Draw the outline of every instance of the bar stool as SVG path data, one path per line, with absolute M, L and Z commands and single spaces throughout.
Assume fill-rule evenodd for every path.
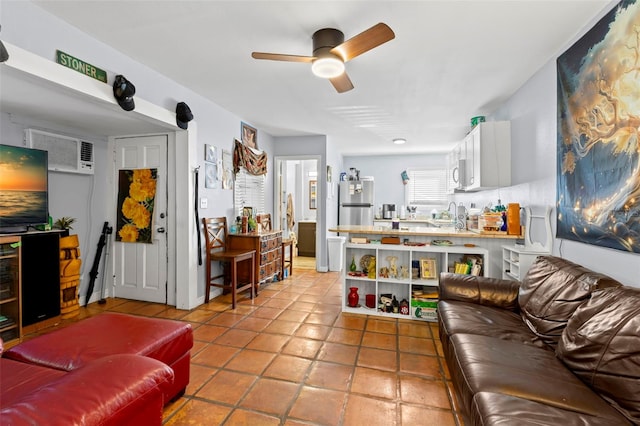
M 202 218 L 205 234 L 207 262 L 206 271 L 205 303 L 209 302 L 209 295 L 211 286 L 222 288 L 232 293 L 232 309 L 236 309 L 237 293 L 249 289 L 251 290 L 251 298 L 254 298 L 256 290 L 255 258 L 256 254 L 255 250 L 226 250 L 227 228 L 226 217 L 218 218 Z M 241 262 L 245 262 L 246 266 L 250 272 L 250 281 L 245 283 L 238 283 L 238 267 Z M 212 261 L 220 261 L 223 265 L 223 272 L 219 275 L 213 276 L 212 267 Z M 221 280 L 223 282 L 215 282 Z

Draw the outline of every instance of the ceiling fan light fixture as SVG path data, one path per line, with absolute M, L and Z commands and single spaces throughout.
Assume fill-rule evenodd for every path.
M 312 66 L 312 70 L 313 74 L 317 76 L 322 78 L 329 79 L 337 77 L 343 74 L 345 70 L 344 62 L 336 57 L 330 56 L 319 58 L 313 61 Z
M 402 138 L 395 138 L 394 140 L 393 138 L 393 143 L 397 145 L 401 145 L 406 143 L 406 139 Z

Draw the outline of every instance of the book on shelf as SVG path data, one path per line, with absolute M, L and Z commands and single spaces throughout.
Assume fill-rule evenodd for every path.
M 482 256 L 474 255 L 466 255 L 459 261 L 454 263 L 454 268 L 453 272 L 458 274 L 473 275 L 478 276 L 482 274 L 483 262 Z
M 13 318 L 7 317 L 0 315 L 0 328 L 2 328 L 10 326 L 15 324 L 15 322 Z
M 351 237 L 351 243 L 358 244 L 364 244 L 368 243 L 368 239 L 365 237 Z

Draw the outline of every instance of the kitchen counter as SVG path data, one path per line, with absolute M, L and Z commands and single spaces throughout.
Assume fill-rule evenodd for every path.
M 398 219 L 401 225 L 404 224 L 427 224 L 438 227 L 443 226 L 452 225 L 453 220 L 440 219 L 426 218 L 417 218 L 415 219 Z M 383 224 L 387 224 L 391 227 L 392 219 L 374 219 L 374 227 L 376 223 Z
M 365 226 L 344 225 L 332 227 L 329 231 L 338 233 L 342 235 L 349 234 L 348 243 L 351 237 L 365 237 L 371 241 L 379 240 L 384 236 L 396 236 L 400 238 L 401 244 L 407 239 L 412 242 L 423 242 L 429 244 L 434 240 L 449 240 L 454 246 L 474 246 L 486 249 L 490 254 L 490 262 L 486 266 L 486 275 L 495 278 L 502 278 L 502 245 L 515 245 L 515 240 L 524 236 L 508 235 L 504 232 L 480 232 L 464 230 L 457 230 L 452 227 L 443 228 L 429 227 L 413 227 L 409 229 L 403 229 L 395 230 L 385 226 Z
M 452 227 L 414 227 L 410 229 L 401 229 L 397 230 L 384 226 L 367 226 L 343 225 L 333 227 L 328 231 L 344 234 L 373 235 L 378 235 L 408 237 L 414 236 L 425 237 L 447 237 L 485 239 L 509 239 L 514 240 L 520 238 L 524 236 L 511 235 L 501 232 L 484 232 L 464 230 L 457 230 Z

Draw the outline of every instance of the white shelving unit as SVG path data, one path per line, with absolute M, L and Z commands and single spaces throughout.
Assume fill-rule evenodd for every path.
M 551 252 L 543 251 L 535 251 L 527 250 L 523 247 L 517 247 L 514 245 L 504 245 L 502 248 L 502 277 L 505 279 L 510 279 L 519 281 L 523 280 L 532 264 L 539 255 L 549 255 Z
M 423 290 L 430 292 L 436 291 L 439 284 L 439 273 L 453 267 L 454 263 L 459 261 L 466 255 L 474 255 L 482 258 L 483 266 L 482 274 L 489 263 L 489 251 L 479 247 L 466 247 L 462 245 L 440 246 L 411 246 L 388 244 L 362 244 L 346 243 L 345 248 L 345 264 L 343 270 L 344 285 L 343 290 L 343 312 L 409 319 L 427 320 L 436 321 L 435 304 L 431 307 L 421 307 L 411 306 L 413 292 Z M 378 308 L 380 295 L 391 294 L 400 302 L 405 299 L 410 303 L 410 309 L 409 314 L 381 312 Z M 363 271 L 359 263 L 365 255 L 374 256 L 376 260 L 376 265 L 374 278 L 354 276 L 349 275 L 351 262 L 355 261 L 358 271 Z M 434 259 L 436 268 L 432 279 L 415 278 L 412 273 L 412 262 L 426 259 Z M 380 268 L 390 266 L 390 257 L 395 257 L 398 273 L 398 277 L 380 277 Z M 357 287 L 359 298 L 358 307 L 348 307 L 348 297 L 351 287 Z M 370 308 L 366 306 L 366 294 L 375 295 L 375 305 Z M 402 277 L 401 273 L 402 267 L 407 268 L 408 276 Z

